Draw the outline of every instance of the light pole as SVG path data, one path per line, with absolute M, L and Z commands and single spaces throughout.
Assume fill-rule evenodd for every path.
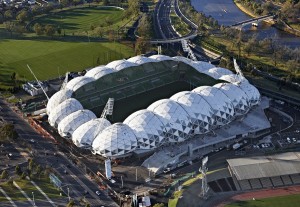
M 70 201 L 69 191 L 69 187 L 67 187 L 68 193 L 68 200 Z
M 35 192 L 32 192 L 33 204 L 33 206 L 35 206 L 34 193 Z

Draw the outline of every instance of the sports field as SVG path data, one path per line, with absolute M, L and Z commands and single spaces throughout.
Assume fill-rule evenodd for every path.
M 84 31 L 89 31 L 92 24 L 96 27 L 101 25 L 105 26 L 114 27 L 114 24 L 122 24 L 122 16 L 124 11 L 116 8 L 106 7 L 83 7 L 79 8 L 75 8 L 53 13 L 50 15 L 45 16 L 31 23 L 33 26 L 36 22 L 44 25 L 49 24 L 53 25 L 58 26 L 68 34 L 75 32 Z
M 288 196 L 273 197 L 271 198 L 259 199 L 247 201 L 240 201 L 230 204 L 226 205 L 226 207 L 295 207 L 300 206 L 300 195 L 286 195 Z
M 102 24 L 110 29 L 114 29 L 126 23 L 128 19 L 122 20 L 122 15 L 124 11 L 119 9 L 106 7 L 80 7 L 56 12 L 50 15 L 47 15 L 38 20 L 41 24 L 53 24 L 62 28 L 62 35 L 65 31 L 66 36 L 63 35 L 52 38 L 44 36 L 38 36 L 33 33 L 26 33 L 20 36 L 15 34 L 11 35 L 5 30 L 5 26 L 0 24 L 0 89 L 7 89 L 13 87 L 14 83 L 11 78 L 14 71 L 18 80 L 34 80 L 27 68 L 28 63 L 38 78 L 42 80 L 50 79 L 64 75 L 68 71 L 81 71 L 101 64 L 105 64 L 114 60 L 119 59 L 128 58 L 134 54 L 133 49 L 122 44 L 109 42 L 100 42 L 98 37 L 88 36 L 84 31 L 89 31 L 91 25 L 98 26 Z M 110 21 L 110 25 L 106 26 L 108 20 Z M 79 33 L 85 34 L 80 36 Z

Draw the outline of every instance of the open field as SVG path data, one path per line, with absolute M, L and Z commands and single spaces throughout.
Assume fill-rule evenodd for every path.
M 124 45 L 117 43 L 89 42 L 67 42 L 51 40 L 19 40 L 9 39 L 0 42 L 0 85 L 8 86 L 12 85 L 10 76 L 13 72 L 17 73 L 19 77 L 23 79 L 32 80 L 33 78 L 26 66 L 28 63 L 39 79 L 44 80 L 54 78 L 64 74 L 68 71 L 81 71 L 87 68 L 93 67 L 97 65 L 105 64 L 113 60 L 125 58 L 132 56 L 134 54 L 132 49 Z
M 32 27 L 35 23 L 39 23 L 43 25 L 50 24 L 60 27 L 67 35 L 74 32 L 85 31 L 89 31 L 91 26 L 92 25 L 96 27 L 101 25 L 105 26 L 109 25 L 110 28 L 114 26 L 117 23 L 122 22 L 122 16 L 124 11 L 116 8 L 104 7 L 82 7 L 80 8 L 75 8 L 52 13 L 51 15 L 47 15 L 42 17 L 37 20 L 32 22 Z
M 288 196 L 273 197 L 271 198 L 259 199 L 247 201 L 240 201 L 230 204 L 226 205 L 226 207 L 283 207 L 281 206 L 288 207 L 292 207 L 299 206 L 300 200 L 300 195 L 286 195 Z
M 27 33 L 20 35 L 14 34 L 11 36 L 5 29 L 4 25 L 0 23 L 0 89 L 7 89 L 15 86 L 10 76 L 15 72 L 18 80 L 32 80 L 33 78 L 27 68 L 28 63 L 39 79 L 44 80 L 54 78 L 64 74 L 68 71 L 81 71 L 85 69 L 110 62 L 117 59 L 128 58 L 134 54 L 133 49 L 122 44 L 109 42 L 100 42 L 98 38 L 86 35 L 86 31 L 90 30 L 91 25 L 97 26 L 104 25 L 103 30 L 110 29 L 114 30 L 130 21 L 127 19 L 121 19 L 124 11 L 115 8 L 103 7 L 87 7 L 85 6 L 51 13 L 51 15 L 46 15 L 37 20 L 43 24 L 53 24 L 62 28 L 62 34 L 66 33 L 66 36 L 56 36 L 52 38 L 44 36 L 38 36 L 33 33 Z M 107 18 L 111 22 L 107 27 Z

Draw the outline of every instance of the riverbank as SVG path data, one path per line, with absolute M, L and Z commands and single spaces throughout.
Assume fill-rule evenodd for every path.
M 269 24 L 273 25 L 278 29 L 289 33 L 300 37 L 300 31 L 293 28 L 288 25 L 284 22 L 283 21 L 277 22 L 276 22 L 272 20 L 265 20 L 264 22 L 268 23 Z M 259 17 L 259 16 L 255 14 L 250 10 L 243 5 L 244 4 L 239 3 L 235 0 L 234 1 L 234 3 L 241 11 L 254 18 Z

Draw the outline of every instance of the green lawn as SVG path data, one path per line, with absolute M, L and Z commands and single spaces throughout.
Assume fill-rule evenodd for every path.
M 33 78 L 26 66 L 28 63 L 39 79 L 44 80 L 57 77 L 64 74 L 68 71 L 81 71 L 84 69 L 95 66 L 98 64 L 105 64 L 113 60 L 125 58 L 133 55 L 134 54 L 132 49 L 124 45 L 117 43 L 85 42 L 67 42 L 51 40 L 21 40 L 7 39 L 4 41 L 0 41 L 0 85 L 4 85 L 8 86 L 11 84 L 10 77 L 13 72 L 15 72 L 22 78 L 32 80 Z
M 294 207 L 299 206 L 300 200 L 300 195 L 290 195 L 286 196 L 276 197 L 271 198 L 259 199 L 247 201 L 241 201 L 226 205 L 226 207 Z
M 107 26 L 107 19 L 111 21 L 112 25 L 122 21 L 122 16 L 124 11 L 116 8 L 104 7 L 82 7 L 80 8 L 76 8 L 62 11 L 53 13 L 51 15 L 47 15 L 33 22 L 32 25 L 37 22 L 44 25 L 49 24 L 59 26 L 68 34 L 75 32 L 82 31 L 86 31 L 90 30 L 90 25 L 98 26 L 102 25 Z

